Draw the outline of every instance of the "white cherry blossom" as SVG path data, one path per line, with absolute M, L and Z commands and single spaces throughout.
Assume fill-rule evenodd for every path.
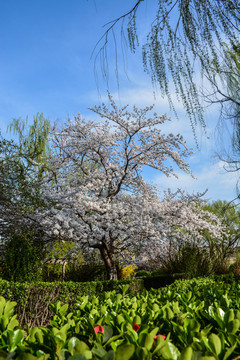
M 111 110 L 104 104 L 91 110 L 102 119 L 98 122 L 83 120 L 80 115 L 76 116 L 73 121 L 69 120 L 61 129 L 54 129 L 51 138 L 54 148 L 54 152 L 48 165 L 52 175 L 52 179 L 47 179 L 43 186 L 45 196 L 56 204 L 50 211 L 38 210 L 36 217 L 46 231 L 50 234 L 73 241 L 81 247 L 86 247 L 98 249 L 106 266 L 110 279 L 117 279 L 115 260 L 119 254 L 123 254 L 126 249 L 146 245 L 154 249 L 154 244 L 163 246 L 171 237 L 177 239 L 181 237 L 187 240 L 194 234 L 200 241 L 204 229 L 208 230 L 213 236 L 220 239 L 224 230 L 217 218 L 202 209 L 197 197 L 182 194 L 180 190 L 176 195 L 171 193 L 159 194 L 158 190 L 145 182 L 142 176 L 142 168 L 147 166 L 162 172 L 167 176 L 176 176 L 174 168 L 180 168 L 191 176 L 191 172 L 185 158 L 191 153 L 181 135 L 163 134 L 160 127 L 164 122 L 170 120 L 165 116 L 159 116 L 152 112 L 152 107 L 141 109 L 134 107 L 133 112 L 129 112 L 127 107 L 118 109 L 111 97 Z

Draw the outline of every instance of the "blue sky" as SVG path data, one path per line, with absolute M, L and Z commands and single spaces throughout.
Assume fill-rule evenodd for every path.
M 69 0 L 33 0 L 9 0 L 0 2 L 0 128 L 3 136 L 10 137 L 6 133 L 6 128 L 13 118 L 32 118 L 37 112 L 41 112 L 53 123 L 57 120 L 63 122 L 79 112 L 86 118 L 95 116 L 87 109 L 107 99 L 107 87 L 101 76 L 100 63 L 97 61 L 98 87 L 94 73 L 94 56 L 90 58 L 94 47 L 104 31 L 103 25 L 130 9 L 135 2 L 131 0 Z M 109 63 L 109 88 L 115 99 L 121 105 L 127 104 L 142 107 L 155 103 L 157 113 L 166 114 L 172 118 L 172 122 L 165 127 L 166 131 L 180 132 L 186 140 L 189 146 L 194 148 L 195 152 L 188 161 L 196 179 L 177 171 L 179 178 L 167 178 L 163 175 L 149 170 L 144 172 L 144 177 L 158 186 L 161 190 L 169 188 L 182 188 L 190 192 L 202 192 L 209 189 L 205 197 L 211 200 L 232 200 L 235 196 L 235 187 L 237 179 L 237 175 L 233 173 L 229 174 L 223 168 L 223 163 L 215 155 L 223 150 L 222 143 L 217 140 L 216 126 L 218 119 L 218 109 L 214 107 L 209 107 L 206 113 L 207 137 L 203 132 L 201 128 L 197 129 L 200 150 L 196 149 L 192 131 L 188 120 L 180 104 L 176 101 L 175 105 L 179 115 L 178 121 L 170 111 L 166 99 L 162 99 L 158 93 L 154 98 L 151 82 L 147 75 L 143 72 L 140 51 L 133 55 L 126 52 L 126 60 L 124 68 L 120 47 L 118 51 L 119 71 L 119 91 L 115 76 L 115 51 L 112 41 L 108 49 Z M 154 8 L 149 0 L 143 3 L 140 15 L 139 29 L 140 39 L 144 36 Z

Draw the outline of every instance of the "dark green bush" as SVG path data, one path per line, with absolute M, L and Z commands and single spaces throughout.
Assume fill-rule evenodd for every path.
M 162 269 L 157 269 L 153 271 L 152 270 L 151 276 L 162 276 L 164 273 Z
M 83 282 L 90 281 L 102 281 L 107 280 L 107 274 L 105 266 L 101 264 L 97 263 L 95 264 L 91 262 L 88 264 L 80 265 L 82 264 L 67 262 L 65 268 L 65 273 L 63 278 L 63 265 L 60 263 L 48 263 L 44 264 L 42 272 L 42 277 L 43 281 L 49 282 L 60 281 L 64 280 L 65 281 Z
M 145 270 L 139 270 L 138 272 L 137 270 L 135 277 L 139 278 L 140 277 L 147 277 L 151 275 L 151 273 L 149 271 Z
M 191 277 L 202 276 L 211 274 L 212 270 L 212 261 L 208 253 L 207 249 L 199 247 L 198 244 L 190 243 L 184 243 L 179 246 L 179 250 L 169 254 L 169 257 L 164 260 L 162 269 L 164 273 L 174 274 L 175 273 L 183 273 L 187 274 Z
M 175 278 L 171 275 L 165 274 L 163 274 L 159 276 L 152 276 L 143 278 L 144 282 L 144 287 L 146 290 L 155 289 L 156 289 L 170 285 L 175 281 Z
M 69 264 L 69 267 L 66 272 L 66 281 L 78 281 L 82 282 L 91 281 L 102 281 L 107 280 L 107 273 L 106 268 L 103 264 L 95 263 L 90 262 L 89 264 L 80 265 L 74 264 Z
M 36 239 L 36 234 L 30 231 L 26 232 L 23 231 L 23 233 L 14 233 L 7 239 L 3 255 L 2 270 L 1 274 L 3 279 L 20 282 L 29 281 L 27 282 L 41 280 L 41 267 L 38 265 L 43 257 L 43 248 L 40 239 Z
M 190 274 L 186 273 L 174 273 L 176 274 L 172 274 L 173 278 L 176 280 L 186 280 L 191 278 Z

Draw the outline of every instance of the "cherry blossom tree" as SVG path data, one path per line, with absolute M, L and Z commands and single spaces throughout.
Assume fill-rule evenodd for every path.
M 35 217 L 49 234 L 62 239 L 68 239 L 83 247 L 98 249 L 105 264 L 110 279 L 117 280 L 116 257 L 131 247 L 145 244 L 161 246 L 171 235 L 186 237 L 191 233 L 200 238 L 202 229 L 206 229 L 217 237 L 221 237 L 222 229 L 217 218 L 204 211 L 193 202 L 194 198 L 187 195 L 175 196 L 169 193 L 161 196 L 156 188 L 146 183 L 142 176 L 142 169 L 147 166 L 162 172 L 167 176 L 176 175 L 174 171 L 175 166 L 190 174 L 189 167 L 185 159 L 191 152 L 187 147 L 181 135 L 163 134 L 160 127 L 169 119 L 165 116 L 159 116 L 153 112 L 153 106 L 142 109 L 134 107 L 131 113 L 126 106 L 120 109 L 116 105 L 110 96 L 111 109 L 104 105 L 90 109 L 101 118 L 97 121 L 86 121 L 79 115 L 59 129 L 53 129 L 51 141 L 53 145 L 52 156 L 48 166 L 53 176 L 43 183 L 44 194 L 54 205 L 48 211 L 40 209 L 36 212 Z

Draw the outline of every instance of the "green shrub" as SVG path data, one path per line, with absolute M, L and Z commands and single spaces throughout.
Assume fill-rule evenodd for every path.
M 139 278 L 140 277 L 147 277 L 151 275 L 151 273 L 149 271 L 145 270 L 139 270 L 138 272 L 137 270 L 135 277 Z
M 92 281 L 102 281 L 107 280 L 107 274 L 105 266 L 102 264 L 97 263 L 95 264 L 91 262 L 89 264 L 85 264 L 81 265 L 82 264 L 67 262 L 65 268 L 65 273 L 63 278 L 63 265 L 60 263 L 54 262 L 56 263 L 45 263 L 43 267 L 42 273 L 42 277 L 43 281 L 49 282 L 62 281 L 62 280 L 67 281 L 81 282 Z
M 151 276 L 160 276 L 164 274 L 163 270 L 161 269 L 157 269 L 153 271 L 152 270 Z
M 186 279 L 184 280 L 190 279 L 191 275 L 190 277 L 190 274 L 186 273 L 176 273 L 172 274 L 173 278 L 177 280 L 182 280 Z
M 175 280 L 175 278 L 170 274 L 161 274 L 163 275 L 155 276 L 145 277 L 143 278 L 144 282 L 144 288 L 147 290 L 154 289 L 158 289 L 172 284 Z
M 46 282 L 62 281 L 62 264 L 58 263 L 45 263 L 42 268 L 42 280 Z
M 17 282 L 8 282 L 10 281 L 0 279 L 0 294 L 8 300 L 17 302 L 17 306 L 16 311 L 18 315 L 18 320 L 22 326 L 42 326 L 48 324 L 50 318 L 52 314 L 49 308 L 49 304 L 59 300 L 63 303 L 68 303 L 70 308 L 72 308 L 76 302 L 76 298 L 79 296 L 86 295 L 93 296 L 98 295 L 101 300 L 102 294 L 106 291 L 114 291 L 119 292 L 125 284 L 129 284 L 129 293 L 139 293 L 144 287 L 142 279 L 138 279 L 117 281 L 103 281 L 81 282 L 54 282 L 50 283 L 46 282 L 35 282 L 31 283 Z
M 23 282 L 26 281 L 30 282 L 31 281 L 41 280 L 41 268 L 39 264 L 43 256 L 43 250 L 40 239 L 36 239 L 36 234 L 29 232 L 23 233 L 21 234 L 14 234 L 7 240 L 4 251 L 4 256 L 2 264 L 2 278 L 11 281 Z
M 82 265 L 73 264 L 69 263 L 66 272 L 66 281 L 76 281 L 80 282 L 95 281 L 104 281 L 108 279 L 106 268 L 103 264 L 95 263 L 90 262 L 90 263 Z
M 197 244 L 191 243 L 185 243 L 180 246 L 178 250 L 170 254 L 168 259 L 167 257 L 165 261 L 162 269 L 164 273 L 174 274 L 175 273 L 183 273 L 187 274 L 191 277 L 207 275 L 211 274 L 212 270 L 212 261 L 208 253 L 207 249 L 199 247 Z

